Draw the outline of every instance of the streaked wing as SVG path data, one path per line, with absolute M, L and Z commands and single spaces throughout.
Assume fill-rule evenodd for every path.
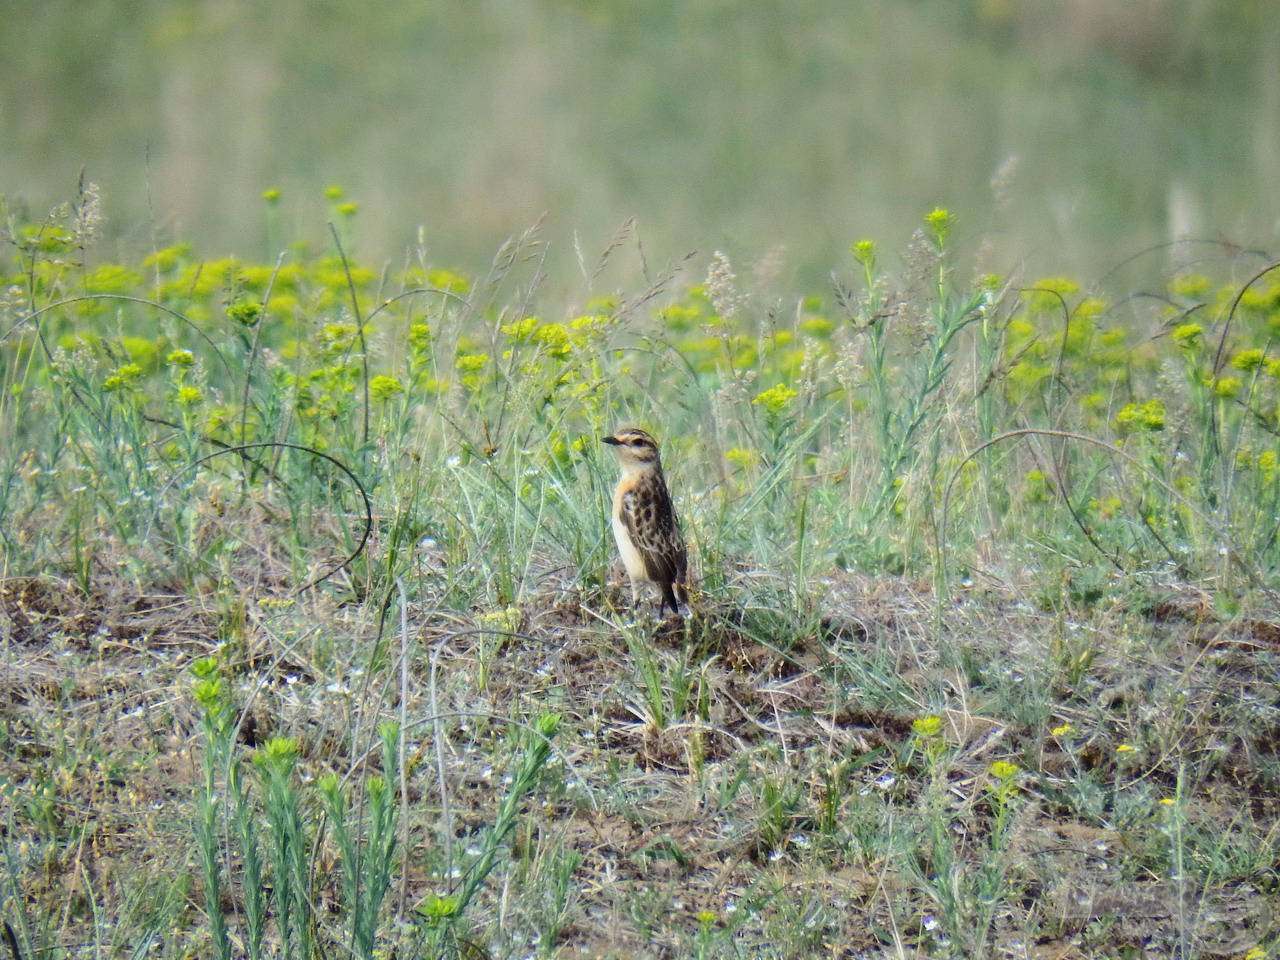
M 622 518 L 633 543 L 643 558 L 648 575 L 654 582 L 667 583 L 683 579 L 687 566 L 686 549 L 671 502 L 663 484 L 639 484 L 623 497 Z

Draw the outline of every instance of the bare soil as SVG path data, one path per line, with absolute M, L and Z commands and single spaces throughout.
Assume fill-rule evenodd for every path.
M 565 715 L 554 761 L 474 922 L 475 937 L 492 956 L 669 957 L 684 955 L 703 928 L 736 944 L 740 956 L 964 955 L 927 881 L 937 862 L 906 870 L 889 821 L 920 822 L 930 773 L 911 749 L 914 720 L 931 713 L 943 717 L 950 824 L 965 877 L 982 868 L 992 825 L 990 763 L 1003 758 L 1020 766 L 1014 834 L 1001 859 L 1008 881 L 983 941 L 987 955 L 1051 958 L 1114 956 L 1235 955 L 1273 938 L 1280 800 L 1280 617 L 1221 617 L 1193 590 L 1172 591 L 1136 610 L 1120 602 L 1068 612 L 1003 591 L 971 589 L 939 607 L 927 589 L 910 581 L 842 575 L 817 584 L 813 616 L 776 620 L 804 630 L 768 634 L 771 611 L 758 607 L 705 609 L 685 624 L 650 625 L 643 650 L 619 628 L 605 597 L 584 598 L 562 583 L 517 610 L 500 631 L 481 614 L 412 607 L 404 633 L 369 604 L 343 603 L 318 591 L 282 600 L 147 593 L 103 576 L 88 595 L 53 576 L 0 581 L 0 773 L 11 915 L 52 928 L 72 955 L 103 939 L 104 915 L 116 950 L 130 952 L 159 896 L 180 897 L 160 938 L 186 956 L 207 952 L 191 821 L 201 748 L 189 666 L 218 651 L 243 710 L 238 735 L 246 755 L 274 734 L 298 738 L 309 777 L 332 769 L 354 783 L 377 768 L 375 723 L 401 717 L 408 721 L 407 850 L 390 909 L 408 915 L 425 896 L 450 889 L 443 865 L 491 822 L 510 765 L 509 726 L 550 708 Z M 1188 861 L 1180 878 L 1170 869 L 1168 831 L 1134 818 L 1141 797 L 1177 800 Z M 318 890 L 336 899 L 331 849 L 317 849 Z M 661 679 L 658 711 L 637 657 L 650 657 Z M 557 869 L 568 878 L 558 901 L 548 892 Z

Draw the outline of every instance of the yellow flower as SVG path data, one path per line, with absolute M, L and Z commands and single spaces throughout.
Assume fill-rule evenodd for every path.
M 923 738 L 930 738 L 940 735 L 943 727 L 943 719 L 937 715 L 928 715 L 913 720 L 912 727 L 914 734 Z
M 1153 399 L 1140 404 L 1128 404 L 1116 415 L 1116 426 L 1122 432 L 1134 430 L 1159 431 L 1164 429 L 1166 412 L 1160 400 Z
M 103 383 L 103 390 L 110 392 L 126 389 L 136 384 L 142 375 L 142 368 L 139 364 L 129 363 L 121 366 L 111 375 L 106 378 Z
M 1176 344 L 1185 348 L 1189 348 L 1197 344 L 1204 331 L 1201 325 L 1194 323 L 1185 323 L 1174 329 L 1171 335 Z
M 358 331 L 353 324 L 343 323 L 327 323 L 319 331 L 318 338 L 322 344 L 332 352 L 340 352 L 348 346 Z
M 420 916 L 424 917 L 432 924 L 439 923 L 442 919 L 454 916 L 459 910 L 458 896 L 451 896 L 429 895 L 415 910 Z
M 176 394 L 176 401 L 179 406 L 190 407 L 199 403 L 203 398 L 202 391 L 198 388 L 190 385 L 186 385 L 179 388 Z
M 990 768 L 990 773 L 999 780 L 1004 781 L 1009 781 L 1020 772 L 1020 768 L 1012 762 L 1001 760 L 994 761 Z
M 1116 753 L 1126 753 L 1136 751 L 1135 747 L 1127 743 L 1121 743 L 1116 748 Z
M 550 355 L 557 358 L 564 358 L 569 354 L 573 345 L 573 339 L 567 327 L 561 323 L 548 323 L 539 327 L 536 333 L 536 337 L 547 349 Z
M 1244 371 L 1254 371 L 1264 364 L 1265 356 L 1264 350 L 1255 348 L 1241 351 L 1232 358 L 1231 365 L 1237 369 Z
M 489 357 L 484 354 L 466 354 L 457 357 L 455 361 L 455 367 L 461 375 L 460 380 L 463 386 L 471 390 L 478 389 L 482 381 L 481 373 L 489 362 Z
M 422 350 L 428 347 L 431 341 L 431 329 L 428 323 L 424 322 L 412 323 L 409 329 L 408 338 L 408 345 L 416 350 Z
M 379 375 L 372 378 L 369 383 L 370 396 L 375 401 L 384 402 L 404 392 L 404 387 L 399 379 L 391 376 Z
M 478 620 L 480 625 L 484 628 L 509 633 L 516 632 L 519 628 L 524 616 L 518 607 L 510 606 L 505 609 L 485 612 L 479 615 Z
M 1065 723 L 1056 727 L 1051 730 L 1052 735 L 1060 738 L 1072 732 L 1073 728 L 1069 723 Z
M 1257 466 L 1263 473 L 1269 482 L 1273 480 L 1278 466 L 1280 462 L 1275 451 L 1265 451 L 1257 457 Z
M 1240 391 L 1242 384 L 1239 378 L 1231 377 L 1225 377 L 1214 380 L 1213 387 L 1215 394 L 1219 397 L 1229 399 L 1236 396 Z
M 936 208 L 925 217 L 925 221 L 936 242 L 941 245 L 947 238 L 955 223 L 955 219 L 951 212 L 943 208 Z
M 1077 306 L 1073 316 L 1073 323 L 1080 321 L 1091 321 L 1106 312 L 1108 305 L 1106 301 L 1096 298 L 1086 298 Z M 1117 330 L 1104 335 L 1104 339 L 1110 339 L 1123 338 L 1123 331 Z
M 785 410 L 793 399 L 797 397 L 798 393 L 787 386 L 779 384 L 758 394 L 751 402 L 755 405 L 762 406 L 769 414 L 776 415 Z
M 613 323 L 611 316 L 596 313 L 579 316 L 571 320 L 569 324 L 570 329 L 577 332 L 589 332 L 605 330 Z
M 243 300 L 229 305 L 226 311 L 228 318 L 245 326 L 253 326 L 261 317 L 263 308 L 260 303 L 250 300 Z
M 538 327 L 539 321 L 537 317 L 526 317 L 524 318 L 501 326 L 501 332 L 509 338 L 518 341 L 528 339 Z

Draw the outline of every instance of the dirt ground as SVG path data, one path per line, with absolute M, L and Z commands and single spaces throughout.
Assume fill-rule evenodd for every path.
M 353 783 L 377 769 L 375 723 L 403 717 L 407 726 L 405 856 L 388 911 L 407 916 L 425 897 L 451 888 L 447 865 L 490 824 L 512 762 L 509 727 L 550 708 L 565 717 L 542 788 L 527 803 L 510 855 L 476 908 L 473 937 L 495 956 L 668 957 L 702 955 L 870 957 L 985 954 L 1017 957 L 1234 956 L 1275 943 L 1280 814 L 1280 617 L 1220 617 L 1195 590 L 1172 590 L 1140 609 L 1100 604 L 1070 614 L 1005 590 L 971 588 L 940 605 L 921 584 L 843 574 L 815 584 L 812 615 L 783 618 L 763 606 L 706 608 L 688 624 L 625 629 L 565 583 L 505 612 L 459 612 L 412 604 L 402 622 L 381 623 L 375 605 L 341 601 L 318 591 L 283 599 L 153 594 L 103 576 L 88 595 L 56 577 L 0 580 L 0 788 L 5 796 L 6 920 L 49 932 L 74 956 L 103 940 L 120 953 L 151 936 L 187 957 L 207 951 L 191 821 L 201 749 L 190 664 L 217 652 L 241 709 L 238 738 L 247 754 L 276 734 L 299 739 L 307 778 L 332 770 Z M 992 853 L 991 763 L 1002 758 L 1019 767 L 1014 826 L 1000 852 Z M 939 845 L 909 842 L 939 816 L 953 837 L 958 900 L 946 902 Z M 924 765 L 912 724 L 926 714 L 941 717 L 945 762 Z M 989 909 L 965 893 L 996 860 L 1006 881 Z M 332 849 L 317 843 L 317 890 L 326 903 L 337 897 Z M 1167 826 L 1141 827 L 1162 800 L 1184 812 L 1176 844 Z M 955 932 L 956 916 L 986 923 L 971 942 Z M 1175 847 L 1186 858 L 1181 875 L 1170 864 Z

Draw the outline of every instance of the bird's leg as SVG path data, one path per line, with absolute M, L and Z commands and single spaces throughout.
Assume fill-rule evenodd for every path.
M 682 616 L 678 599 L 673 584 L 659 584 L 659 591 L 660 595 L 659 604 L 659 616 L 662 617 L 669 606 L 673 616 L 678 618 Z

